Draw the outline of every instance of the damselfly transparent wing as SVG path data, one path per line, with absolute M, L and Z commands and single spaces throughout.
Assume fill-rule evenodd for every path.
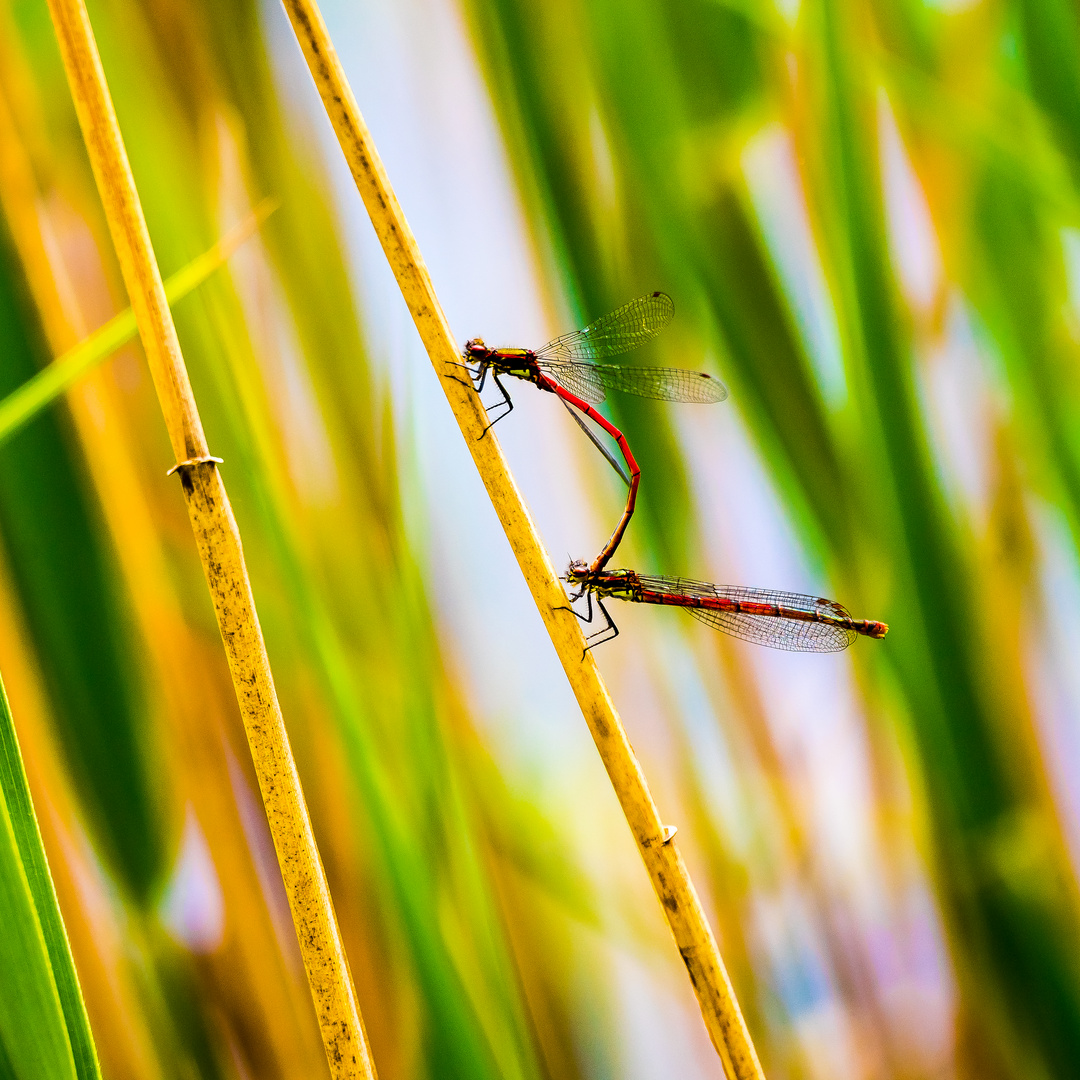
M 614 456 L 608 448 L 582 417 L 577 408 L 572 406 L 560 397 L 559 399 L 567 411 L 575 422 L 604 457 L 629 489 L 632 485 L 631 479 L 627 474 L 623 466 Z
M 615 365 L 595 365 L 594 368 L 606 389 L 615 389 L 642 397 L 670 402 L 713 403 L 723 401 L 727 396 L 727 389 L 720 381 L 705 373 L 677 368 L 627 367 Z
M 587 362 L 623 354 L 639 347 L 660 332 L 673 319 L 674 303 L 665 293 L 656 292 L 637 299 L 601 317 L 582 329 L 555 339 L 534 353 L 540 359 Z
M 606 397 L 604 381 L 600 373 L 601 369 L 592 364 L 569 361 L 545 360 L 538 359 L 539 367 L 554 378 L 571 393 L 593 404 L 602 403 Z
M 635 367 L 615 365 L 578 363 L 572 361 L 538 360 L 539 366 L 573 393 L 593 403 L 604 401 L 605 390 L 614 389 L 641 397 L 670 402 L 699 403 L 716 403 L 727 398 L 727 390 L 720 381 L 705 373 L 675 368 L 651 367 Z
M 847 610 L 837 602 L 802 594 L 740 586 L 720 585 L 686 579 L 640 576 L 643 589 L 675 597 L 694 597 L 720 601 L 721 605 L 704 607 L 685 606 L 689 613 L 713 628 L 747 641 L 787 651 L 828 652 L 842 651 L 852 644 L 857 636 Z M 735 609 L 738 604 L 766 605 L 777 610 L 775 614 L 751 613 Z

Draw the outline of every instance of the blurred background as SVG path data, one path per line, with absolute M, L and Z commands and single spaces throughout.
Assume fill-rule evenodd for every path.
M 731 389 L 721 406 L 666 406 L 613 395 L 607 406 L 644 468 L 638 513 L 616 562 L 645 571 L 821 594 L 892 626 L 888 638 L 827 657 L 777 653 L 727 639 L 677 612 L 612 604 L 623 634 L 596 656 L 709 913 L 769 1078 L 1073 1078 L 1080 1068 L 1080 190 L 1080 14 L 1070 0 L 397 0 L 326 1 L 322 10 L 458 339 L 533 347 L 653 288 L 675 297 L 675 323 L 634 360 L 709 370 Z M 168 275 L 190 262 L 266 195 L 281 201 L 259 234 L 174 312 L 194 388 L 240 522 L 264 632 L 382 1078 L 719 1078 L 720 1065 L 614 795 L 359 201 L 282 9 L 272 0 L 92 0 L 90 12 L 161 268 Z M 130 345 L 0 449 L 0 663 L 104 1073 L 110 1079 L 325 1077 L 326 1065 L 220 642 L 145 361 Z M 0 393 L 7 393 L 127 304 L 43 0 L 0 2 Z M 521 385 L 498 435 L 557 565 L 596 551 L 619 517 L 625 491 L 553 398 Z

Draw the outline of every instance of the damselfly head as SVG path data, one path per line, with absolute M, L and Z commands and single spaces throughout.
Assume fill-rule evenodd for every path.
M 889 629 L 888 625 L 882 622 L 870 620 L 865 620 L 859 626 L 859 632 L 872 638 L 881 639 L 885 637 Z
M 474 357 L 478 358 L 487 354 L 488 350 L 482 338 L 475 338 L 467 341 L 465 348 L 465 353 L 467 357 Z
M 582 560 L 572 560 L 569 565 L 564 579 L 571 584 L 583 584 L 589 579 L 589 564 Z

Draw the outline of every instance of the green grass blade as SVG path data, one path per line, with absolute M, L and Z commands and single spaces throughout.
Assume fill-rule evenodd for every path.
M 7 756 L 5 752 L 3 785 L 0 789 L 0 910 L 3 914 L 3 931 L 0 935 L 0 1039 L 17 1080 L 76 1080 L 77 1075 L 60 999 L 42 926 L 35 911 L 35 898 L 24 867 L 14 825 L 19 820 L 20 832 L 26 833 L 25 809 L 8 803 Z M 5 701 L 0 725 L 11 726 Z
M 4 927 L 0 939 L 0 969 L 5 973 L 0 989 L 0 1037 L 17 1080 L 76 1080 L 76 1072 L 57 989 L 49 963 L 48 952 L 34 908 L 33 898 L 23 868 L 6 804 L 0 803 L 0 908 L 4 913 Z
M 128 308 L 111 319 L 82 342 L 59 357 L 0 402 L 0 445 L 65 392 L 83 376 L 137 335 L 134 313 Z M 256 229 L 277 206 L 273 200 L 267 199 L 209 250 L 172 275 L 164 284 L 170 306 L 175 304 L 207 280 Z
M 41 840 L 5 688 L 0 679 L 0 795 L 6 808 L 6 815 L 40 929 L 56 989 L 78 1080 L 95 1080 L 100 1077 L 98 1061 L 78 978 Z M 52 1017 L 51 1006 L 47 1000 L 39 1018 Z M 6 978 L 2 983 L 4 992 L 15 989 Z M 0 903 L 0 908 L 15 915 L 15 908 Z M 4 857 L 4 874 L 9 872 L 8 860 Z M 56 1043 L 60 1036 L 46 1035 Z M 67 1076 L 66 1070 L 53 1075 Z M 5 915 L 5 936 L 8 923 Z

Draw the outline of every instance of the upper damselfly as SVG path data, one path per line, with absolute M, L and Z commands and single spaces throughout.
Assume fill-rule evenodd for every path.
M 649 341 L 668 325 L 674 316 L 674 302 L 664 292 L 655 292 L 636 299 L 594 321 L 582 329 L 555 339 L 539 349 L 488 348 L 480 337 L 466 343 L 465 359 L 473 368 L 477 391 L 482 390 L 489 370 L 504 398 L 505 410 L 491 422 L 496 422 L 514 408 L 499 375 L 510 375 L 533 383 L 543 389 L 558 393 L 551 381 L 578 397 L 597 405 L 605 400 L 607 390 L 614 389 L 638 396 L 671 402 L 714 403 L 726 399 L 727 391 L 723 384 L 707 373 L 675 368 L 629 366 L 596 362 L 630 352 Z
M 843 605 L 827 599 L 767 589 L 715 584 L 686 579 L 643 575 L 627 569 L 593 572 L 584 561 L 573 561 L 564 580 L 578 587 L 571 600 L 588 597 L 587 615 L 578 617 L 591 623 L 593 596 L 606 624 L 587 639 L 590 648 L 618 636 L 619 631 L 603 603 L 604 598 L 684 608 L 696 618 L 718 630 L 741 639 L 782 650 L 812 652 L 836 652 L 847 648 L 859 635 L 880 639 L 886 636 L 889 627 L 883 622 L 853 619 Z
M 639 298 L 602 317 L 582 329 L 559 337 L 537 350 L 514 348 L 491 349 L 478 337 L 467 342 L 463 359 L 478 393 L 482 391 L 489 372 L 503 399 L 504 409 L 488 423 L 489 428 L 513 410 L 513 402 L 499 376 L 509 375 L 529 382 L 556 395 L 594 421 L 615 440 L 623 456 L 629 475 L 625 474 L 597 440 L 593 439 L 629 484 L 628 502 L 615 532 L 589 567 L 593 573 L 603 569 L 614 553 L 631 518 L 636 501 L 640 471 L 622 432 L 591 406 L 605 401 L 606 390 L 613 389 L 652 399 L 675 402 L 712 403 L 724 400 L 728 394 L 722 383 L 706 373 L 674 368 L 636 367 L 594 362 L 628 352 L 646 343 L 668 325 L 674 315 L 674 303 L 666 293 L 655 292 Z

